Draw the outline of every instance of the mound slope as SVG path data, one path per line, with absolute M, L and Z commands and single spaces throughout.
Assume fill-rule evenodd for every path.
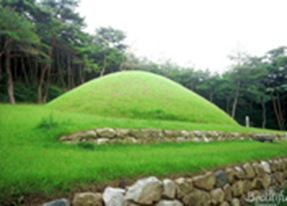
M 146 72 L 138 71 L 126 71 L 111 74 L 88 82 L 68 92 L 49 103 L 46 106 L 52 109 L 93 114 L 104 116 L 144 119 L 153 119 L 172 120 L 185 121 L 199 123 L 207 123 L 230 124 L 234 125 L 238 124 L 223 111 L 213 104 L 177 83 L 161 76 Z

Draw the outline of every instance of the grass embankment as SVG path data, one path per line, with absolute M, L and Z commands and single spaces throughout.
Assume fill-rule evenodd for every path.
M 247 131 L 242 127 L 229 125 L 229 126 L 209 124 L 202 125 L 183 122 L 136 120 L 109 118 L 84 114 L 52 111 L 42 106 L 24 105 L 16 106 L 0 105 L 0 199 L 12 195 L 31 195 L 44 194 L 49 195 L 60 194 L 76 185 L 83 185 L 91 183 L 102 183 L 106 181 L 150 175 L 167 175 L 179 173 L 196 172 L 238 162 L 287 155 L 287 143 L 274 144 L 245 141 L 197 143 L 139 145 L 106 145 L 97 146 L 92 150 L 85 149 L 77 145 L 67 145 L 59 143 L 57 139 L 61 134 L 82 129 L 106 126 L 136 128 L 198 129 L 236 131 Z M 39 128 L 40 123 L 48 127 Z M 248 131 L 259 131 L 254 129 Z M 51 114 L 53 118 L 49 120 Z
M 146 72 L 138 71 L 126 71 L 112 74 L 96 79 L 84 84 L 73 90 L 64 94 L 51 102 L 46 107 L 64 111 L 69 111 L 113 117 L 121 117 L 132 118 L 169 120 L 186 121 L 196 123 L 213 123 L 230 125 L 234 126 L 238 124 L 224 112 L 216 106 L 195 93 L 189 90 L 175 82 L 161 76 Z

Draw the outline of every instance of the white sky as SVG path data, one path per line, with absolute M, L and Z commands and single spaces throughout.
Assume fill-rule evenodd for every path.
M 130 51 L 141 57 L 146 57 L 156 61 L 164 59 L 170 59 L 171 61 L 183 66 L 194 66 L 199 69 L 204 69 L 208 68 L 212 71 L 224 71 L 231 63 L 226 57 L 236 50 L 244 51 L 252 55 L 261 55 L 270 50 L 284 45 L 287 46 L 287 0 L 99 0 L 81 0 L 79 11 L 81 16 L 85 17 L 88 28 L 85 30 L 93 34 L 96 28 L 112 26 L 125 32 L 127 36 L 127 44 L 131 46 Z

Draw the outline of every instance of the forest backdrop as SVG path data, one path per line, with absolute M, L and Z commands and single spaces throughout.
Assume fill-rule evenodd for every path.
M 96 29 L 94 34 L 84 33 L 85 21 L 75 10 L 79 4 L 79 0 L 0 0 L 0 102 L 8 102 L 12 104 L 23 102 L 36 102 L 40 104 L 45 103 L 71 89 L 92 79 L 111 73 L 124 70 L 143 70 L 163 75 L 177 82 L 201 95 L 218 106 L 240 123 L 244 124 L 245 116 L 249 116 L 251 120 L 251 126 L 276 129 L 287 130 L 287 47 L 283 45 L 266 52 L 264 56 L 251 56 L 238 52 L 229 57 L 233 62 L 229 70 L 221 74 L 212 73 L 208 70 L 204 70 L 183 67 L 170 62 L 160 63 L 137 57 L 132 53 L 128 51 L 128 47 L 125 43 L 126 36 L 123 31 L 109 27 Z

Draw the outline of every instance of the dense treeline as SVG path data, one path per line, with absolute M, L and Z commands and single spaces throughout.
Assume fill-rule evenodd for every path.
M 142 70 L 146 70 L 166 76 L 180 83 L 186 87 L 198 93 L 221 108 L 234 118 L 239 122 L 244 125 L 246 116 L 249 116 L 251 120 L 251 126 L 266 128 L 272 128 L 286 130 L 287 106 L 287 47 L 281 47 L 268 52 L 262 57 L 251 57 L 246 55 L 244 58 L 235 58 L 235 63 L 230 70 L 220 75 L 211 73 L 209 70 L 196 70 L 192 68 L 181 68 L 177 65 L 172 64 L 168 62 L 160 65 L 147 61 L 143 61 L 131 67 Z
M 16 103 L 14 91 L 14 83 L 22 82 L 24 88 L 30 87 L 36 89 L 37 93 L 36 97 L 38 103 L 43 103 L 49 100 L 49 91 L 50 85 L 56 85 L 61 88 L 66 89 L 70 89 L 94 77 L 118 70 L 125 58 L 124 51 L 126 47 L 122 42 L 125 38 L 124 32 L 110 28 L 99 28 L 94 35 L 90 35 L 82 31 L 84 24 L 84 19 L 74 12 L 79 2 L 75 0 L 1 0 L 0 11 L 0 45 L 1 51 L 0 56 L 1 60 L 0 69 L 0 80 L 3 88 L 4 82 L 7 82 L 8 96 L 8 101 L 12 104 Z
M 66 91 L 71 89 L 91 79 L 110 73 L 122 70 L 129 70 L 133 69 L 149 71 L 166 76 L 180 83 L 186 87 L 200 94 L 220 107 L 243 125 L 247 114 L 250 118 L 252 126 L 285 130 L 287 126 L 287 58 L 286 47 L 277 48 L 268 52 L 262 57 L 252 57 L 241 55 L 234 56 L 235 63 L 230 70 L 221 75 L 213 74 L 209 71 L 197 70 L 193 68 L 184 68 L 169 62 L 160 64 L 147 60 L 140 59 L 126 52 L 127 46 L 123 43 L 126 37 L 124 32 L 110 27 L 97 29 L 94 34 L 88 34 L 83 31 L 85 25 L 84 20 L 74 9 L 78 6 L 79 0 L 0 0 L 0 101 L 13 104 L 17 102 L 33 102 L 44 103 Z

